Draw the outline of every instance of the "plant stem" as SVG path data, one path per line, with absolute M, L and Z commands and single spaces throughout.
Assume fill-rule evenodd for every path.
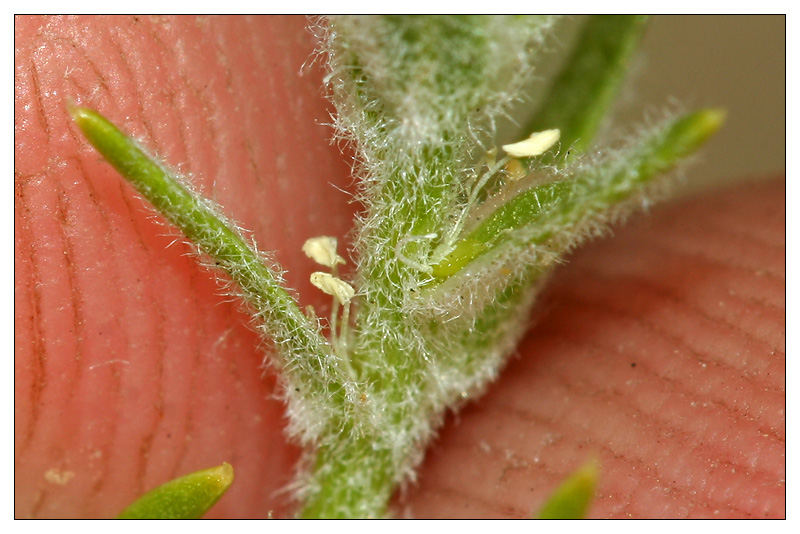
M 389 501 L 395 488 L 394 469 L 390 450 L 385 449 L 375 450 L 370 439 L 360 439 L 343 441 L 332 447 L 327 446 L 318 449 L 310 487 L 315 488 L 304 504 L 300 517 L 308 519 L 379 518 L 386 516 Z

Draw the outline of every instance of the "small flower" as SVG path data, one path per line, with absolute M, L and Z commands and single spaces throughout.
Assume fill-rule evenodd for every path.
M 560 129 L 552 129 L 539 132 L 535 132 L 528 138 L 522 141 L 515 143 L 501 146 L 508 154 L 516 158 L 534 157 L 542 154 L 554 145 L 560 138 Z
M 315 272 L 310 275 L 310 280 L 313 285 L 327 294 L 334 296 L 342 305 L 347 305 L 353 297 L 355 293 L 354 288 L 342 280 L 328 273 L 320 272 Z
M 336 237 L 322 236 L 307 239 L 302 248 L 303 252 L 310 258 L 320 264 L 333 269 L 337 264 L 342 264 L 346 263 L 344 259 L 337 254 L 337 241 Z

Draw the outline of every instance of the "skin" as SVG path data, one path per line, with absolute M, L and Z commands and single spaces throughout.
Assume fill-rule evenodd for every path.
M 83 141 L 66 113 L 66 98 L 96 108 L 135 136 L 220 204 L 287 270 L 287 284 L 324 317 L 330 301 L 307 282 L 314 267 L 299 249 L 306 238 L 317 235 L 347 236 L 355 207 L 340 189 L 353 190 L 348 163 L 329 140 L 329 109 L 320 90 L 322 71 L 315 64 L 297 73 L 314 48 L 303 18 L 19 17 L 15 29 L 15 517 L 113 518 L 140 493 L 177 476 L 227 461 L 236 469 L 235 483 L 207 517 L 287 517 L 295 509 L 284 487 L 290 480 L 300 451 L 282 433 L 285 422 L 274 371 L 261 368 L 264 351 L 243 310 L 188 253 L 189 249 Z M 529 517 L 561 479 L 591 455 L 599 459 L 603 470 L 592 517 L 776 518 L 785 516 L 785 183 L 781 178 L 671 203 L 614 230 L 614 236 L 584 247 L 554 273 L 518 353 L 483 398 L 449 417 L 421 467 L 418 482 L 397 496 L 394 508 L 399 517 Z

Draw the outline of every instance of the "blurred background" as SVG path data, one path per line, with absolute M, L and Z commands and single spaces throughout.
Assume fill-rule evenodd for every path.
M 682 192 L 687 194 L 721 184 L 785 173 L 785 96 L 786 73 L 785 15 L 756 16 L 744 15 L 708 16 L 658 15 L 652 17 L 637 58 L 614 116 L 614 129 L 633 127 L 641 123 L 646 113 L 656 118 L 663 109 L 691 110 L 702 107 L 722 107 L 728 110 L 727 120 L 721 131 L 705 146 L 692 165 L 686 168 L 686 180 Z M 578 16 L 562 21 L 566 44 L 584 19 Z M 554 53 L 553 63 L 557 64 L 559 55 Z
M 783 173 L 785 168 L 786 66 L 785 16 L 654 16 L 643 40 L 643 73 L 634 83 L 645 103 L 658 103 L 672 97 L 691 108 L 709 106 L 726 108 L 728 112 L 726 124 L 715 138 L 711 140 L 698 161 L 687 172 L 689 187 L 695 182 L 702 187 L 706 184 Z

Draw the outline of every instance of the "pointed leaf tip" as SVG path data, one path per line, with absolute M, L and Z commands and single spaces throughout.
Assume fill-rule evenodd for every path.
M 168 482 L 152 490 L 141 497 L 128 507 L 119 515 L 117 519 L 195 519 L 199 518 L 218 501 L 230 486 L 234 478 L 232 466 L 226 462 L 219 466 L 195 472 Z
M 70 100 L 66 104 L 69 114 L 84 133 L 86 135 L 87 128 L 90 128 L 94 125 L 107 123 L 108 121 L 99 113 L 89 108 L 83 107 Z
M 654 149 L 650 163 L 653 167 L 650 172 L 656 173 L 666 171 L 682 159 L 692 154 L 711 137 L 717 132 L 724 122 L 726 115 L 726 110 L 717 108 L 710 108 L 696 111 L 688 114 L 675 121 L 666 131 L 664 136 Z
M 710 108 L 698 110 L 686 116 L 675 125 L 674 132 L 682 134 L 689 142 L 692 146 L 692 149 L 696 148 L 717 132 L 724 122 L 727 115 L 727 110 L 720 108 Z
M 585 518 L 594 495 L 595 489 L 599 475 L 599 463 L 595 460 L 590 460 L 571 474 L 551 495 L 539 513 L 538 519 L 581 519 Z

